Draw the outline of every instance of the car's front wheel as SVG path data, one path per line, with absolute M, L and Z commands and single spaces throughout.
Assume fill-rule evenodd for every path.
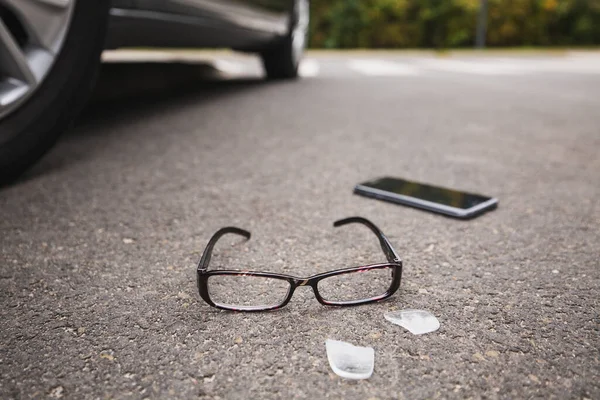
M 290 28 L 287 36 L 274 46 L 261 54 L 262 59 L 266 74 L 268 79 L 292 79 L 298 77 L 299 65 L 303 55 L 306 45 L 309 22 L 309 0 L 295 0 L 290 20 Z
M 0 184 L 15 178 L 46 152 L 55 142 L 60 132 L 66 128 L 84 104 L 93 86 L 105 37 L 109 6 L 109 0 L 0 0 Z

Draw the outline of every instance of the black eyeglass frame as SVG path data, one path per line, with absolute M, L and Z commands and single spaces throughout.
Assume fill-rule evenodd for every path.
M 390 297 L 399 289 L 401 281 L 403 264 L 399 256 L 385 235 L 375 224 L 363 217 L 351 217 L 334 222 L 334 228 L 351 223 L 359 223 L 368 227 L 378 238 L 382 249 L 388 261 L 387 263 L 372 264 L 364 266 L 345 268 L 318 274 L 303 278 L 285 274 L 258 271 L 226 270 L 219 270 L 207 271 L 214 246 L 223 235 L 231 233 L 250 239 L 251 233 L 245 230 L 234 227 L 226 227 L 217 231 L 210 239 L 197 266 L 197 284 L 200 296 L 205 302 L 214 307 L 225 310 L 250 312 L 255 311 L 268 311 L 282 308 L 290 301 L 296 288 L 303 286 L 310 286 L 319 302 L 323 305 L 330 306 L 353 306 L 381 301 Z M 273 306 L 260 306 L 234 307 L 213 302 L 208 291 L 208 281 L 210 277 L 219 275 L 238 276 L 252 276 L 283 280 L 289 282 L 289 288 L 285 298 L 281 303 Z M 318 283 L 323 279 L 338 275 L 361 272 L 390 268 L 392 272 L 392 283 L 385 293 L 371 298 L 349 301 L 328 301 L 319 294 Z

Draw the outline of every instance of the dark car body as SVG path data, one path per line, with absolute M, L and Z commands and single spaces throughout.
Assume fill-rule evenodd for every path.
M 289 0 L 113 0 L 110 15 L 106 48 L 129 47 L 176 47 L 231 48 L 244 51 L 259 51 L 287 33 L 290 25 L 290 12 L 293 2 Z

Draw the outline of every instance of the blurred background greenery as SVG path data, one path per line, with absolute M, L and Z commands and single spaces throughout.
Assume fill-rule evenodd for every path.
M 312 0 L 311 5 L 311 48 L 445 48 L 470 47 L 474 45 L 477 20 L 481 0 Z M 600 0 L 488 0 L 487 47 L 511 46 L 587 46 L 600 44 Z

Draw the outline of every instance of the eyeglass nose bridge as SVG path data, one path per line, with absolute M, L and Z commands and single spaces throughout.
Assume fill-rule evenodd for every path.
M 303 286 L 311 288 L 315 296 L 320 303 L 322 303 L 322 300 L 318 292 L 317 286 L 317 282 L 318 281 L 313 278 L 294 278 L 293 287 L 293 291 L 298 288 Z
M 295 281 L 295 285 L 296 287 L 307 286 L 313 286 L 308 282 L 310 282 L 310 278 L 305 278 L 307 279 L 296 279 Z

